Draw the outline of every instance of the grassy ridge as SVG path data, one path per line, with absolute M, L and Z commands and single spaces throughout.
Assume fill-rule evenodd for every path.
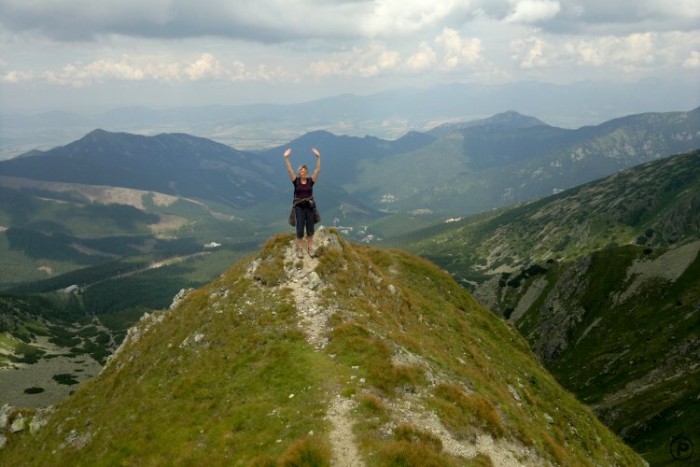
M 471 437 L 483 429 L 498 438 L 514 438 L 547 454 L 561 464 L 595 462 L 594 433 L 599 427 L 594 416 L 580 414 L 575 399 L 560 392 L 556 384 L 531 357 L 527 343 L 471 298 L 442 271 L 425 261 L 405 254 L 399 250 L 379 251 L 366 247 L 355 247 L 351 254 L 352 260 L 338 264 L 332 254 L 324 255 L 319 266 L 322 276 L 327 270 L 336 290 L 349 290 L 348 294 L 341 297 L 340 308 L 351 310 L 348 317 L 335 325 L 332 341 L 348 347 L 339 352 L 350 358 L 348 365 L 359 364 L 370 367 L 365 376 L 386 395 L 397 387 L 428 386 L 433 407 L 446 425 L 459 437 Z M 429 355 L 431 369 L 434 373 L 451 375 L 454 380 L 430 387 L 420 367 L 393 366 L 387 357 L 392 351 L 383 347 L 387 341 L 409 355 Z M 543 413 L 557 413 L 565 420 L 575 420 L 578 440 L 590 440 L 580 451 L 570 445 L 568 451 L 559 447 L 573 435 L 564 424 L 552 433 L 542 421 Z M 524 406 L 513 398 L 508 386 L 517 388 L 529 402 Z M 385 293 L 386 283 L 398 286 L 397 296 Z M 367 439 L 375 439 L 376 433 L 370 431 Z M 360 353 L 362 358 L 351 358 Z
M 537 458 L 565 465 L 611 464 L 641 465 L 641 460 L 568 393 L 563 391 L 531 355 L 524 339 L 479 304 L 441 270 L 426 261 L 397 250 L 377 250 L 341 242 L 341 249 L 325 249 L 316 269 L 323 285 L 320 307 L 329 313 L 327 346 L 320 352 L 307 342 L 289 288 L 275 286 L 287 280 L 283 255 L 293 236 L 275 236 L 256 257 L 239 262 L 216 281 L 189 294 L 175 310 L 144 319 L 101 376 L 81 386 L 74 396 L 58 406 L 48 423 L 37 435 L 21 434 L 10 438 L 0 462 L 42 466 L 46 462 L 82 465 L 210 463 L 244 465 L 329 465 L 332 446 L 328 408 L 337 397 L 345 398 L 357 408 L 349 414 L 354 425 L 354 442 L 367 465 L 489 465 L 484 453 L 470 460 L 450 455 L 437 435 L 419 422 L 421 416 L 402 418 L 396 408 L 410 400 L 414 411 L 435 412 L 452 437 L 466 443 L 485 433 L 499 443 L 525 445 Z M 263 269 L 252 278 L 246 274 L 255 258 Z

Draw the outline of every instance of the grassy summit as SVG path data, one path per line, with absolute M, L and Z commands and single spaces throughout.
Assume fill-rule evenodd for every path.
M 88 382 L 44 419 L 47 423 L 33 435 L 26 429 L 7 436 L 7 446 L 0 453 L 2 465 L 192 465 L 206 462 L 212 465 L 492 465 L 644 465 L 643 461 L 595 418 L 592 412 L 561 388 L 533 357 L 524 338 L 479 304 L 444 272 L 428 262 L 398 250 L 382 250 L 346 243 L 335 231 L 322 229 L 316 239 L 321 246 L 321 258 L 298 260 L 291 255 L 292 235 L 279 235 L 269 240 L 259 253 L 239 262 L 213 283 L 188 293 L 169 310 L 147 316 L 133 329 L 101 375 Z M 16 410 L 9 418 L 32 420 L 33 414 Z

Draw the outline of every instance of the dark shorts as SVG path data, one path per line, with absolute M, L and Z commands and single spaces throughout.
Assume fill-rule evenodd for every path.
M 304 238 L 304 230 L 306 230 L 306 236 L 314 236 L 314 210 L 312 207 L 304 206 L 295 206 L 294 210 L 296 218 L 296 238 Z

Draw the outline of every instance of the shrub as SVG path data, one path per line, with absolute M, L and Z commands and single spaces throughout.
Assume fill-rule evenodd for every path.
M 285 467 L 318 467 L 331 465 L 331 451 L 327 444 L 321 440 L 316 438 L 312 439 L 307 437 L 299 440 L 292 444 L 285 452 L 280 459 L 278 465 Z
M 431 447 L 438 452 L 442 450 L 442 441 L 432 433 L 424 432 L 409 424 L 404 423 L 398 426 L 394 430 L 394 438 L 399 441 L 405 441 L 424 444 Z
M 413 366 L 399 365 L 395 365 L 388 361 L 373 366 L 369 368 L 369 376 L 376 387 L 388 393 L 397 388 L 402 388 L 408 392 L 414 392 L 416 386 L 421 385 L 424 381 L 424 374 L 421 368 Z
M 465 438 L 474 434 L 473 429 L 475 427 L 484 429 L 496 437 L 502 437 L 506 434 L 496 407 L 487 398 L 477 395 L 466 395 L 460 386 L 453 384 L 441 384 L 434 389 L 435 400 L 441 420 L 450 431 L 458 437 Z
M 45 351 L 41 349 L 25 343 L 20 343 L 16 345 L 15 350 L 16 354 L 20 354 L 24 357 L 10 357 L 11 360 L 17 362 L 22 363 L 33 364 L 38 362 L 46 353 Z
M 377 461 L 377 465 L 389 467 L 401 466 L 440 467 L 449 467 L 457 464 L 451 458 L 441 452 L 435 450 L 433 446 L 423 443 L 416 443 L 403 440 L 392 441 L 382 446 Z
M 278 256 L 267 257 L 262 260 L 255 272 L 254 277 L 255 279 L 265 285 L 273 287 L 279 285 L 285 279 L 285 273 L 283 259 L 281 256 L 277 255 Z
M 360 395 L 356 398 L 360 409 L 377 415 L 382 413 L 386 409 L 385 405 L 381 399 L 375 395 L 366 393 Z
M 78 382 L 73 375 L 69 374 L 57 374 L 52 377 L 58 384 L 67 385 L 73 385 L 78 384 Z
M 319 262 L 315 269 L 319 276 L 325 280 L 328 280 L 333 274 L 343 270 L 345 267 L 345 261 L 343 257 L 343 252 L 337 249 L 326 249 L 319 258 Z

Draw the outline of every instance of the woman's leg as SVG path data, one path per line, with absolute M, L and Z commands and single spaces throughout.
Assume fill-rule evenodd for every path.
M 306 230 L 307 250 L 310 256 L 314 257 L 313 242 L 313 238 L 315 229 L 314 214 L 313 209 L 307 209 L 306 211 L 305 224 Z
M 306 217 L 305 210 L 301 207 L 295 205 L 294 211 L 296 220 L 295 224 L 296 230 L 296 253 L 299 258 L 303 257 L 303 243 L 304 231 L 306 224 Z

